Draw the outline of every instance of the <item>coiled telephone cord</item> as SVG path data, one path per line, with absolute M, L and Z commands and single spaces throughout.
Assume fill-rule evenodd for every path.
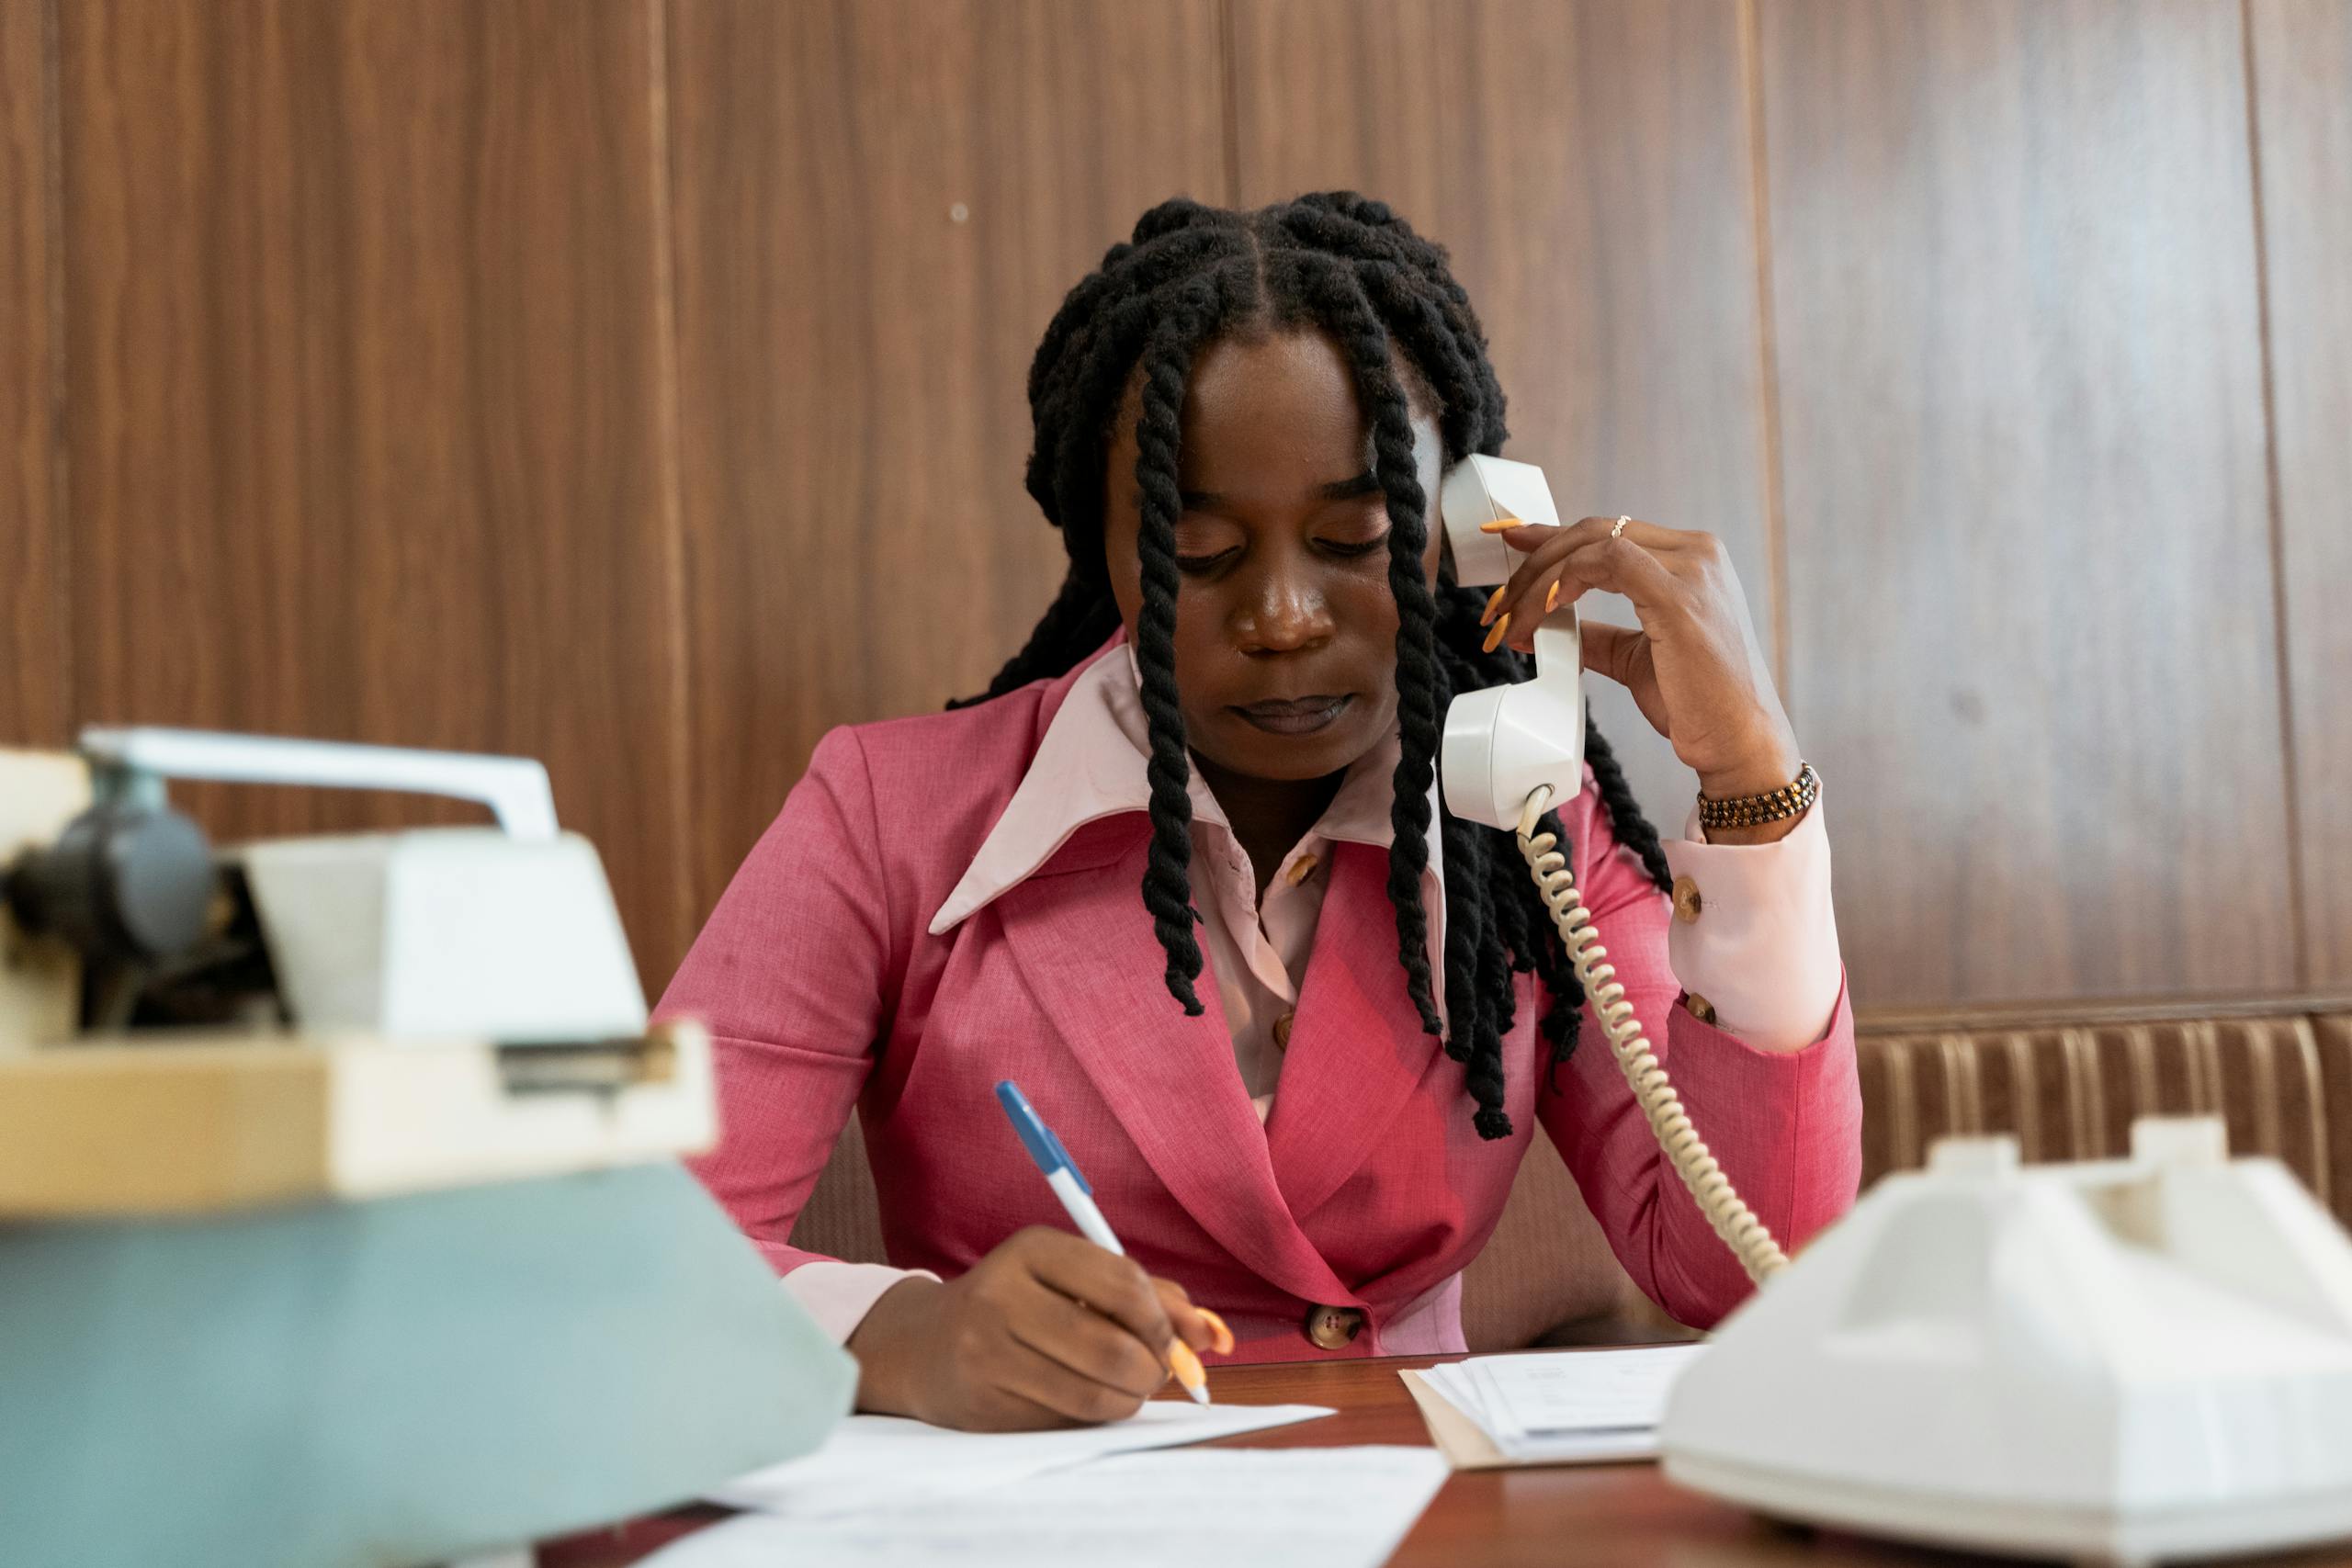
M 1553 833 L 1534 831 L 1553 792 L 1545 785 L 1530 795 L 1521 814 L 1516 838 L 1615 1059 L 1664 1152 L 1714 1230 L 1759 1286 L 1790 1261 L 1765 1225 L 1742 1201 L 1697 1132 L 1645 1035 L 1592 924 L 1590 911 L 1579 900 L 1573 875 Z

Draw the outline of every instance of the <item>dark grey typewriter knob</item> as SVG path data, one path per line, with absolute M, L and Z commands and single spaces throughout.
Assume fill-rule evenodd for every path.
M 153 962 L 185 951 L 203 934 L 217 880 L 209 842 L 198 824 L 168 807 L 116 803 L 96 806 L 70 821 L 53 843 L 26 852 L 0 878 L 0 893 L 23 928 L 63 940 L 91 960 Z

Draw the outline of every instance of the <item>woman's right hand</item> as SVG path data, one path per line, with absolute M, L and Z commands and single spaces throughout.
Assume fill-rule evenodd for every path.
M 910 1278 L 877 1299 L 846 1343 L 861 1367 L 857 1408 L 969 1430 L 1021 1430 L 1105 1422 L 1130 1416 L 1169 1377 L 1168 1349 L 1178 1337 L 1197 1351 L 1232 1340 L 1172 1282 L 1149 1277 L 1137 1264 L 1066 1231 L 1033 1226 L 1007 1238 L 968 1272 L 949 1282 Z

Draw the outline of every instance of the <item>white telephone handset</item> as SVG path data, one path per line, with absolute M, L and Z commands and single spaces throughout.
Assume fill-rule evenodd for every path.
M 1720 1236 L 1759 1284 L 1788 1262 L 1769 1231 L 1742 1201 L 1697 1134 L 1646 1041 L 1600 944 L 1554 835 L 1536 831 L 1543 812 L 1574 799 L 1581 791 L 1584 719 L 1579 636 L 1573 606 L 1563 605 L 1545 617 L 1532 636 L 1538 673 L 1531 682 L 1469 692 L 1452 700 L 1443 731 L 1440 774 L 1447 807 L 1457 817 L 1514 832 L 1613 1055 L 1668 1157 Z M 1541 469 L 1530 464 L 1474 454 L 1447 473 L 1440 503 L 1459 583 L 1475 588 L 1506 581 L 1520 558 L 1481 525 L 1508 516 L 1532 525 L 1557 525 L 1557 512 Z
M 2226 1157 L 2219 1119 L 2137 1124 L 2131 1160 L 2020 1168 L 2012 1139 L 1940 1145 L 1926 1171 L 1888 1176 L 1807 1250 L 1803 1265 L 1736 1312 L 1674 1386 L 1659 1437 L 1667 1475 L 1686 1486 L 1778 1516 L 1986 1551 L 2133 1563 L 2303 1545 L 2352 1533 L 2352 1240 L 2276 1160 Z M 1553 835 L 1534 831 L 1541 812 L 1579 793 L 1584 728 L 1577 621 L 1563 606 L 1538 626 L 1534 680 L 1457 696 L 1447 714 L 1441 773 L 1454 815 L 1514 830 L 1611 1049 L 1661 1145 L 1710 1220 L 1759 1284 L 1790 1265 L 1701 1144 L 1632 1015 Z M 1441 502 L 1460 583 L 1480 587 L 1503 582 L 1519 558 L 1478 525 L 1501 517 L 1557 523 L 1544 475 L 1531 465 L 1473 456 L 1447 474 Z

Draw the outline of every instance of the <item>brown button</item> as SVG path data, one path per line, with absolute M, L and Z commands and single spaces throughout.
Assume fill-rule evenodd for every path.
M 1695 882 L 1688 876 L 1677 876 L 1672 885 L 1672 900 L 1675 918 L 1684 924 L 1695 923 L 1702 908 L 1702 897 Z
M 1290 1040 L 1295 1016 L 1295 1011 L 1286 1011 L 1276 1019 L 1272 1027 L 1272 1039 L 1279 1048 L 1286 1049 Z
M 1716 1021 L 1716 1010 L 1704 997 L 1696 993 L 1686 993 L 1685 1003 L 1687 1010 L 1701 1021 L 1713 1024 Z
M 1364 1325 L 1365 1315 L 1361 1309 L 1317 1304 L 1309 1308 L 1304 1321 L 1305 1331 L 1311 1341 L 1323 1349 L 1335 1351 L 1347 1348 Z

